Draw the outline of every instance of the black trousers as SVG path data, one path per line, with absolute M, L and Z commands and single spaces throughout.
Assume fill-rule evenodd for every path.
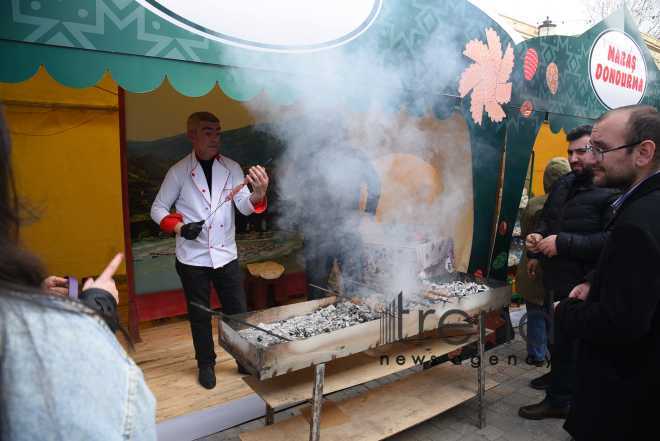
M 212 334 L 211 314 L 191 305 L 192 301 L 210 307 L 210 288 L 212 283 L 219 296 L 223 312 L 228 315 L 246 312 L 246 301 L 238 258 L 223 267 L 215 269 L 208 267 L 190 266 L 176 260 L 176 269 L 181 281 L 187 301 L 188 312 L 196 358 L 199 367 L 215 365 L 216 356 Z
M 546 394 L 552 405 L 558 407 L 562 407 L 571 403 L 577 379 L 577 358 L 578 344 L 577 340 L 564 334 L 559 326 L 554 323 L 554 314 L 553 315 L 552 338 L 551 351 L 551 382 Z M 567 299 L 568 295 L 564 296 L 554 296 L 554 301 Z M 554 305 L 551 310 L 554 312 Z

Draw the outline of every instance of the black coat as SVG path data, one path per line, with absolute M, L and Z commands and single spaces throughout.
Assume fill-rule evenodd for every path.
M 544 288 L 552 293 L 555 301 L 566 298 L 573 287 L 584 281 L 585 275 L 594 268 L 607 237 L 605 226 L 611 218 L 611 204 L 618 196 L 618 192 L 612 189 L 596 187 L 592 182 L 591 175 L 577 175 L 571 172 L 558 180 L 553 186 L 544 207 L 538 224 L 534 231 L 545 237 L 557 234 L 556 243 L 558 254 L 550 259 L 540 255 L 531 257 L 540 257 L 543 270 L 543 280 Z
M 590 294 L 585 302 L 573 299 L 561 302 L 556 311 L 556 323 L 562 332 L 579 339 L 579 347 L 577 367 L 578 379 L 571 411 L 565 427 L 577 440 L 608 440 L 659 439 L 657 432 L 657 401 L 660 396 L 660 312 L 658 306 L 660 299 L 660 175 L 656 175 L 637 188 L 617 211 L 610 227 L 611 233 L 595 270 Z

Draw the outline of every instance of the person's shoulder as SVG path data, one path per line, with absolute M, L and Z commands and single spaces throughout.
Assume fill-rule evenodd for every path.
M 529 205 L 536 206 L 543 206 L 547 199 L 547 194 L 543 194 L 545 195 L 535 196 L 529 199 L 528 203 L 528 207 Z
M 4 326 L 23 331 L 28 334 L 15 333 L 14 337 L 19 339 L 21 335 L 28 335 L 38 329 L 42 337 L 39 341 L 39 347 L 45 341 L 50 341 L 50 346 L 62 346 L 63 350 L 68 345 L 79 347 L 86 347 L 93 352 L 103 340 L 115 350 L 108 351 L 107 347 L 98 350 L 106 352 L 109 357 L 127 359 L 127 355 L 113 334 L 100 316 L 82 303 L 66 298 L 35 291 L 31 292 L 10 291 L 0 294 L 1 311 L 0 315 Z
M 0 292 L 0 361 L 6 382 L 0 377 L 0 387 L 19 397 L 49 397 L 52 408 L 44 408 L 43 399 L 23 399 L 20 408 L 8 406 L 9 413 L 28 412 L 37 426 L 50 419 L 61 420 L 74 416 L 82 420 L 81 427 L 89 428 L 87 439 L 101 439 L 103 431 L 108 438 L 119 438 L 108 432 L 125 433 L 130 426 L 124 421 L 126 412 L 141 414 L 138 424 L 153 424 L 150 414 L 155 413 L 154 400 L 144 382 L 142 373 L 100 318 L 83 305 L 71 300 L 36 292 Z M 25 439 L 39 439 L 31 435 L 37 431 L 27 430 Z M 85 403 L 82 407 L 71 407 L 71 403 Z M 131 410 L 135 406 L 148 406 L 147 409 Z M 96 424 L 88 423 L 96 418 Z M 138 386 L 131 386 L 137 380 Z
M 621 194 L 621 190 L 615 188 L 609 187 L 602 187 L 594 185 L 593 185 L 591 189 L 591 191 L 595 194 L 596 194 L 608 197 Z
M 173 175 L 179 178 L 185 176 L 189 174 L 191 170 L 191 155 L 189 154 L 179 160 L 169 167 L 167 171 L 167 175 Z
M 542 209 L 547 199 L 547 195 L 543 195 L 541 196 L 537 196 L 530 198 L 524 212 L 529 215 L 532 215 Z
M 557 178 L 556 182 L 555 180 L 555 185 L 558 183 L 564 183 L 562 184 L 571 183 L 576 180 L 577 176 L 577 174 L 573 171 L 571 171 Z
M 639 197 L 630 197 L 624 204 L 619 215 L 621 222 L 631 223 L 635 224 L 640 223 L 652 228 L 658 229 L 656 220 L 660 218 L 660 189 L 643 194 Z
M 33 311 L 47 311 L 51 309 L 64 312 L 72 311 L 73 312 L 85 307 L 81 304 L 72 301 L 67 298 L 43 293 L 34 288 L 24 288 L 17 289 L 8 289 L 0 294 L 0 301 L 6 308 L 1 308 L 2 312 L 15 314 L 30 313 Z
M 619 212 L 616 218 L 613 229 L 628 234 L 632 231 L 636 231 L 647 238 L 652 243 L 660 244 L 660 225 L 657 221 L 660 217 L 660 190 L 647 193 L 637 198 L 628 199 L 619 209 Z
M 170 167 L 170 170 L 183 171 L 187 170 L 191 165 L 191 153 L 190 153 L 188 154 L 187 154 L 176 162 Z
M 593 185 L 585 194 L 585 198 L 584 200 L 597 207 L 606 208 L 612 205 L 617 198 L 621 195 L 621 191 L 613 188 L 607 187 L 600 187 Z
M 565 191 L 566 188 L 570 188 L 576 180 L 576 176 L 574 172 L 570 172 L 557 178 L 555 182 L 552 185 L 548 194 L 551 195 L 555 194 L 559 191 Z

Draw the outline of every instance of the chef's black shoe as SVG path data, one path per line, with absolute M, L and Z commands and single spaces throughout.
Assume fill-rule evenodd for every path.
M 242 365 L 243 364 L 237 362 L 237 370 L 239 374 L 248 375 L 252 374 Z
M 198 380 L 200 385 L 207 389 L 213 389 L 216 385 L 216 378 L 214 368 L 214 366 L 200 366 L 198 374 Z

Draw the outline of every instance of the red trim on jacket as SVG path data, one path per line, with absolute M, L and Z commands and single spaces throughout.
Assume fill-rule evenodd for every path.
M 175 228 L 178 223 L 183 222 L 183 218 L 182 214 L 178 213 L 172 213 L 163 218 L 163 219 L 160 223 L 160 227 L 163 232 L 170 234 L 175 232 Z
M 267 207 L 267 197 L 264 197 L 261 201 L 255 204 L 253 204 L 255 213 L 260 214 L 266 211 Z

